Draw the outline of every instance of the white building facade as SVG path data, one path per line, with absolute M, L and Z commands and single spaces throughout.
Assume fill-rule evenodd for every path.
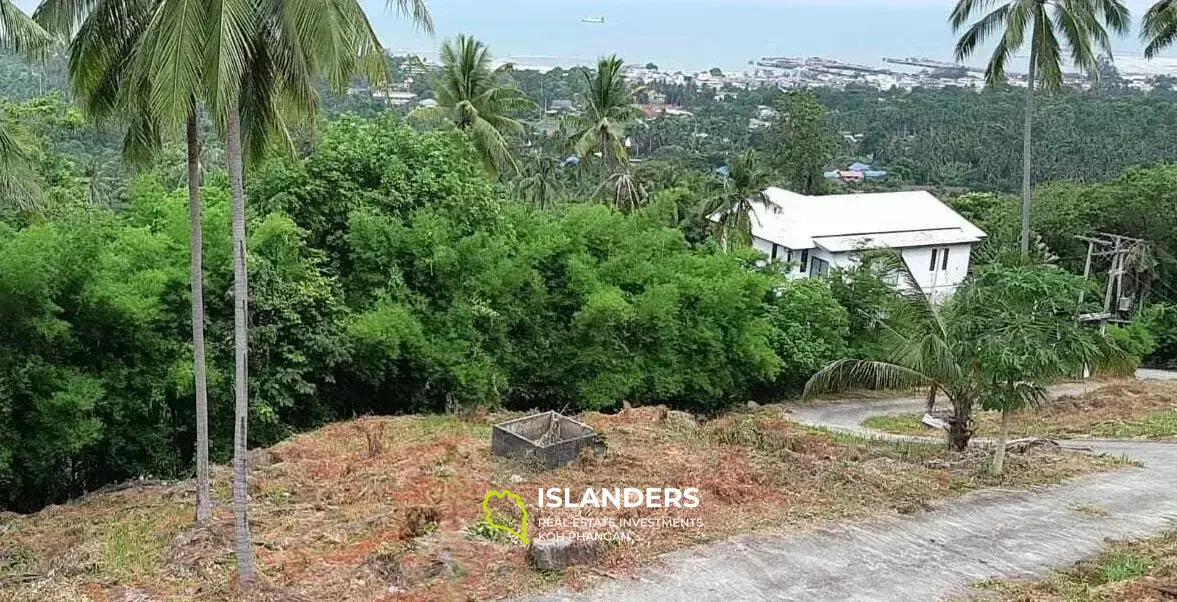
M 792 278 L 824 276 L 830 269 L 852 267 L 863 250 L 889 248 L 899 251 L 923 293 L 936 302 L 950 296 L 967 276 L 973 246 L 984 239 L 985 233 L 926 191 L 807 196 L 770 186 L 765 192 L 769 205 L 759 204 L 752 216 L 753 246 L 774 260 L 792 263 L 787 275 Z

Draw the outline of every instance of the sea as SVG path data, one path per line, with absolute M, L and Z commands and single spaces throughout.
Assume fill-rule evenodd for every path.
M 461 33 L 473 34 L 487 44 L 496 58 L 525 66 L 546 68 L 594 63 L 599 56 L 617 54 L 630 63 L 654 63 L 663 69 L 701 70 L 718 67 L 726 71 L 749 68 L 749 62 L 766 56 L 819 57 L 869 65 L 881 65 L 883 57 L 922 57 L 951 61 L 955 37 L 947 20 L 954 2 L 944 0 L 428 0 L 437 33 L 433 38 L 413 29 L 406 20 L 389 11 L 385 0 L 362 0 L 381 39 L 389 50 L 435 56 L 442 39 Z M 1116 55 L 1132 63 L 1142 49 L 1135 32 L 1114 44 Z M 1127 0 L 1135 22 L 1149 4 L 1149 0 Z M 981 65 L 986 57 L 981 56 L 969 63 Z

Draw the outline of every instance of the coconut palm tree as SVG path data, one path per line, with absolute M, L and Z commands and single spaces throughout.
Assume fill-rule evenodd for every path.
M 599 59 L 596 73 L 582 71 L 587 87 L 585 95 L 586 108 L 577 120 L 577 131 L 570 137 L 569 142 L 579 156 L 586 159 L 598 152 L 605 164 L 623 165 L 628 159 L 625 143 L 627 126 L 642 114 L 636 102 L 636 95 L 642 92 L 645 88 L 634 88 L 625 81 L 623 74 L 624 62 L 616 55 Z
M 0 202 L 10 205 L 21 211 L 30 211 L 38 209 L 43 198 L 43 192 L 37 175 L 31 164 L 27 145 L 21 141 L 21 135 L 15 127 L 7 123 L 0 111 Z M 35 54 L 51 44 L 53 38 L 10 0 L 0 0 L 0 51 L 11 51 L 19 53 Z
M 967 357 L 968 343 L 958 338 L 950 326 L 944 307 L 933 302 L 921 292 L 909 268 L 899 254 L 879 253 L 871 258 L 883 272 L 894 275 L 901 281 L 899 300 L 888 310 L 886 320 L 880 324 L 888 336 L 889 355 L 880 360 L 845 358 L 832 362 L 813 375 L 805 386 L 804 396 L 857 386 L 880 389 L 899 389 L 926 386 L 944 393 L 953 408 L 953 415 L 949 422 L 948 440 L 950 448 L 959 451 L 966 449 L 972 436 L 972 414 L 981 397 L 981 386 Z
M 516 183 L 516 187 L 522 197 L 542 209 L 550 209 L 558 198 L 564 194 L 564 188 L 561 178 L 559 161 L 552 157 L 536 153 L 530 156 L 527 160 L 520 176 Z
M 770 185 L 772 173 L 763 166 L 757 153 L 751 149 L 735 158 L 727 167 L 727 173 L 720 182 L 718 192 L 704 201 L 700 207 L 700 214 L 711 221 L 714 235 L 728 250 L 734 246 L 751 244 L 753 221 L 759 219 L 756 212 L 779 211 L 779 207 L 769 201 L 763 191 Z
M 244 173 L 246 159 L 257 160 L 275 143 L 291 146 L 284 134 L 289 119 L 313 119 L 317 104 L 314 80 L 323 76 L 337 88 L 345 86 L 352 75 L 359 72 L 378 82 L 387 75 L 383 52 L 358 0 L 328 0 L 324 2 L 286 2 L 279 0 L 158 0 L 132 58 L 130 89 L 148 88 L 147 107 L 166 132 L 189 120 L 195 102 L 201 102 L 225 137 L 231 199 L 234 282 L 235 408 L 233 491 L 238 579 L 245 587 L 254 584 L 256 569 L 247 515 L 248 437 L 248 282 L 246 248 Z M 431 32 L 431 25 L 423 0 L 392 0 L 389 5 Z
M 633 178 L 627 167 L 623 166 L 621 170 L 610 175 L 599 186 L 597 192 L 602 200 L 622 212 L 631 213 L 648 200 L 648 193 L 642 184 Z
M 523 124 L 508 115 L 513 111 L 535 104 L 517 88 L 504 84 L 500 75 L 511 67 L 508 63 L 496 69 L 492 67 L 492 57 L 487 47 L 472 36 L 460 35 L 454 39 L 444 41 L 441 49 L 442 71 L 430 84 L 439 106 L 417 108 L 410 115 L 425 121 L 449 123 L 463 131 L 468 132 L 487 170 L 496 177 L 500 172 L 518 173 L 518 165 L 507 144 L 506 137 L 524 132 Z
M 1023 134 L 1023 168 L 1020 249 L 1025 256 L 1029 253 L 1029 219 L 1031 180 L 1031 140 L 1035 87 L 1050 91 L 1059 90 L 1063 81 L 1062 65 L 1065 59 L 1091 77 L 1098 77 L 1098 56 L 1112 54 L 1109 31 L 1122 35 L 1130 28 L 1128 11 L 1121 0 L 1005 0 L 999 4 L 994 0 L 958 0 L 949 18 L 955 33 L 964 30 L 955 47 L 955 56 L 958 61 L 970 58 L 991 35 L 999 37 L 985 70 L 987 84 L 993 86 L 1006 84 L 1006 69 L 1016 53 L 1028 44 L 1029 56 Z M 1070 48 L 1069 60 L 1063 57 L 1064 48 Z
M 125 126 L 124 157 L 132 164 L 146 164 L 159 153 L 162 147 L 159 121 L 147 105 L 151 94 L 149 79 L 135 74 L 132 70 L 135 51 L 159 3 L 155 0 L 80 2 L 76 0 L 44 0 L 33 17 L 54 35 L 70 39 L 67 56 L 71 90 L 93 122 Z M 203 524 L 212 519 L 209 467 L 207 381 L 204 335 L 202 205 L 200 190 L 200 147 L 196 102 L 193 98 L 184 117 L 187 159 L 190 251 L 190 278 L 196 432 L 196 523 Z

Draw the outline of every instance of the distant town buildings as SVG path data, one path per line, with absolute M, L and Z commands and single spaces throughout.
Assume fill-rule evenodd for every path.
M 887 171 L 875 169 L 870 165 L 859 162 L 854 162 L 848 166 L 846 170 L 838 169 L 833 169 L 824 172 L 824 178 L 832 180 L 837 180 L 850 183 L 856 183 L 871 180 L 881 180 L 887 178 Z

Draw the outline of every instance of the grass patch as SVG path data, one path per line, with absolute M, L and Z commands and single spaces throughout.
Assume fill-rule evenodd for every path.
M 1177 531 L 1171 531 L 1159 537 L 1134 541 L 1110 542 L 1097 557 L 1077 563 L 1072 567 L 1052 573 L 1047 578 L 1032 580 L 992 580 L 973 585 L 990 592 L 974 598 L 978 600 L 1009 602 L 1034 602 L 1084 600 L 1107 602 L 1134 602 L 1171 599 L 1177 592 Z
M 1108 385 L 1084 395 L 1061 397 L 1038 410 L 1025 411 L 1011 415 L 1010 429 L 1013 436 L 1076 437 L 1116 438 L 1123 439 L 1136 438 L 1177 441 L 1177 383 L 1162 381 L 1143 381 Z M 932 436 L 940 432 L 921 424 L 922 412 L 869 417 L 863 422 L 864 426 L 888 433 L 907 435 Z M 974 429 L 977 436 L 994 437 L 999 433 L 1000 416 L 999 412 L 977 412 L 974 416 Z
M 936 429 L 928 427 L 921 422 L 923 414 L 910 413 L 893 414 L 870 416 L 862 422 L 863 426 L 883 432 L 895 434 L 922 436 L 931 436 L 942 433 Z
M 1081 504 L 1072 506 L 1072 510 L 1078 513 L 1090 516 L 1103 517 L 1108 516 L 1108 512 L 1104 509 L 1102 507 L 1090 504 Z

